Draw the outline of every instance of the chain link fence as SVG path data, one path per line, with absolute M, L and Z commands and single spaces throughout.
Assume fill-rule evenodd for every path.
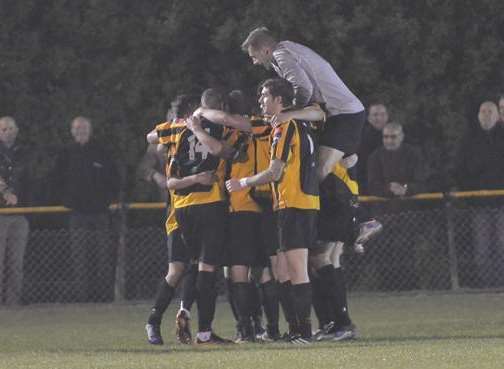
M 488 203 L 478 203 L 441 197 L 441 200 L 401 201 L 397 207 L 390 202 L 366 203 L 361 204 L 385 226 L 380 235 L 366 244 L 364 254 L 356 254 L 351 246 L 346 246 L 343 261 L 350 291 L 379 291 L 446 290 L 464 288 L 504 288 L 504 206 L 497 199 Z M 159 280 L 167 271 L 167 252 L 164 225 L 165 210 L 151 204 L 150 209 L 138 210 L 132 206 L 112 211 L 110 225 L 96 230 L 73 229 L 68 226 L 68 214 L 4 215 L 0 217 L 27 217 L 31 225 L 24 257 L 23 274 L 15 273 L 16 264 L 10 264 L 8 258 L 4 264 L 2 285 L 3 303 L 10 301 L 8 285 L 16 278 L 22 277 L 22 287 L 19 303 L 36 303 L 105 302 L 121 300 L 143 300 L 153 298 Z M 224 294 L 224 284 L 221 280 L 220 289 Z

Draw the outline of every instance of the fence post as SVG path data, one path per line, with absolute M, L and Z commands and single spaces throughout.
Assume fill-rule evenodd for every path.
M 114 300 L 115 302 L 124 301 L 126 298 L 126 247 L 127 221 L 127 204 L 120 202 L 119 205 L 119 226 L 118 245 L 117 252 L 116 273 L 115 277 Z
M 445 206 L 445 210 L 447 225 L 448 256 L 451 289 L 456 290 L 460 288 L 459 280 L 458 267 L 458 262 L 455 241 L 455 234 L 454 211 L 452 201 L 447 195 L 444 200 Z

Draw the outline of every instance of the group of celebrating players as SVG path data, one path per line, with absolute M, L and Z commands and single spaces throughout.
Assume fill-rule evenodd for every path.
M 242 45 L 254 63 L 276 71 L 279 77 L 262 82 L 258 87 L 260 115 L 254 116 L 245 103 L 246 99 L 239 90 L 226 94 L 217 89 L 207 89 L 201 96 L 179 95 L 172 103 L 173 120 L 158 125 L 147 136 L 148 142 L 157 144 L 165 150 L 167 158 L 166 185 L 170 193 L 170 212 L 166 224 L 168 239 L 169 265 L 167 274 L 162 280 L 146 326 L 149 344 L 162 344 L 161 320 L 174 295 L 176 287 L 182 282 L 181 306 L 176 318 L 177 338 L 180 343 L 193 343 L 189 322 L 192 303 L 197 302 L 198 328 L 194 343 L 232 343 L 211 330 L 216 308 L 216 284 L 218 268 L 224 265 L 231 280 L 229 295 L 237 323 L 238 334 L 234 342 L 269 341 L 284 340 L 291 343 L 302 344 L 323 340 L 339 341 L 355 338 L 356 330 L 348 311 L 344 276 L 339 260 L 344 244 L 355 245 L 356 250 L 362 250 L 362 244 L 382 229 L 374 219 L 358 224 L 357 184 L 352 175 L 361 132 L 365 119 L 364 107 L 340 79 L 327 61 L 305 46 L 289 41 L 279 41 L 263 26 L 252 31 Z M 261 301 L 267 323 L 265 330 L 253 322 L 257 303 L 257 285 L 262 293 Z M 283 336 L 279 329 L 279 309 L 281 305 L 289 329 Z M 320 328 L 313 334 L 310 317 L 313 304 Z

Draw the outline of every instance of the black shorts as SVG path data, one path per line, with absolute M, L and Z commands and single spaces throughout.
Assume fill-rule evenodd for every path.
M 287 208 L 285 209 L 281 209 L 276 212 L 277 216 L 277 223 L 279 243 L 279 251 L 286 251 L 301 248 L 311 249 L 317 246 L 315 243 L 317 235 L 317 226 L 318 210 L 312 210 L 292 208 Z
M 356 198 L 347 197 L 337 200 L 333 197 L 329 199 L 322 197 L 320 198 L 321 206 L 318 221 L 318 241 L 334 242 L 338 241 L 349 244 L 354 242 L 356 235 L 355 210 L 354 206 L 357 205 Z
M 229 214 L 228 225 L 228 234 L 229 238 L 227 243 L 228 249 L 226 261 L 228 265 L 267 266 L 268 260 L 264 250 L 264 244 L 261 230 L 262 214 L 257 212 L 235 212 Z
M 346 154 L 352 154 L 357 152 L 360 144 L 361 134 L 366 118 L 365 110 L 361 112 L 349 114 L 341 114 L 328 117 L 324 125 L 324 129 L 321 133 L 319 144 L 321 146 L 327 146 L 343 152 Z
M 261 230 L 262 238 L 264 246 L 264 252 L 267 257 L 274 256 L 277 252 L 279 248 L 279 243 L 277 223 L 277 218 L 275 214 L 272 209 L 266 209 L 261 214 Z
M 175 210 L 175 214 L 187 251 L 187 256 L 190 261 L 200 261 L 210 265 L 219 265 L 221 264 L 224 247 L 227 217 L 227 210 L 225 204 L 220 201 L 215 203 L 188 206 L 181 208 Z
M 188 263 L 189 259 L 187 255 L 187 249 L 181 234 L 180 229 L 177 228 L 169 234 L 167 239 L 168 255 L 168 263 L 177 262 Z

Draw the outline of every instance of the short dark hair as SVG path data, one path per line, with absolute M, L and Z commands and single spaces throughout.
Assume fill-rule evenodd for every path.
M 181 94 L 176 96 L 175 98 L 171 103 L 171 109 L 172 115 L 176 118 L 184 118 L 188 116 L 194 112 L 198 107 L 200 103 L 200 96 L 196 95 Z
M 285 107 L 291 106 L 293 104 L 294 96 L 294 89 L 291 83 L 285 79 L 281 78 L 272 78 L 274 79 L 269 79 L 260 84 L 259 90 L 262 90 L 262 88 L 267 88 L 270 94 L 274 97 L 280 96 L 282 99 L 282 105 Z
M 244 115 L 250 114 L 251 110 L 251 104 L 249 99 L 247 95 L 241 90 L 232 90 L 228 95 L 228 99 L 229 111 L 231 114 L 235 114 Z
M 221 89 L 213 88 L 207 88 L 203 93 L 201 97 L 201 106 L 211 109 L 222 109 L 222 107 L 225 102 L 225 95 Z
M 252 47 L 253 49 L 257 49 L 263 46 L 267 46 L 276 44 L 277 40 L 276 39 L 267 27 L 261 26 L 263 27 L 258 27 L 251 31 L 245 40 L 242 44 L 241 47 L 243 51 L 248 51 L 248 47 Z

